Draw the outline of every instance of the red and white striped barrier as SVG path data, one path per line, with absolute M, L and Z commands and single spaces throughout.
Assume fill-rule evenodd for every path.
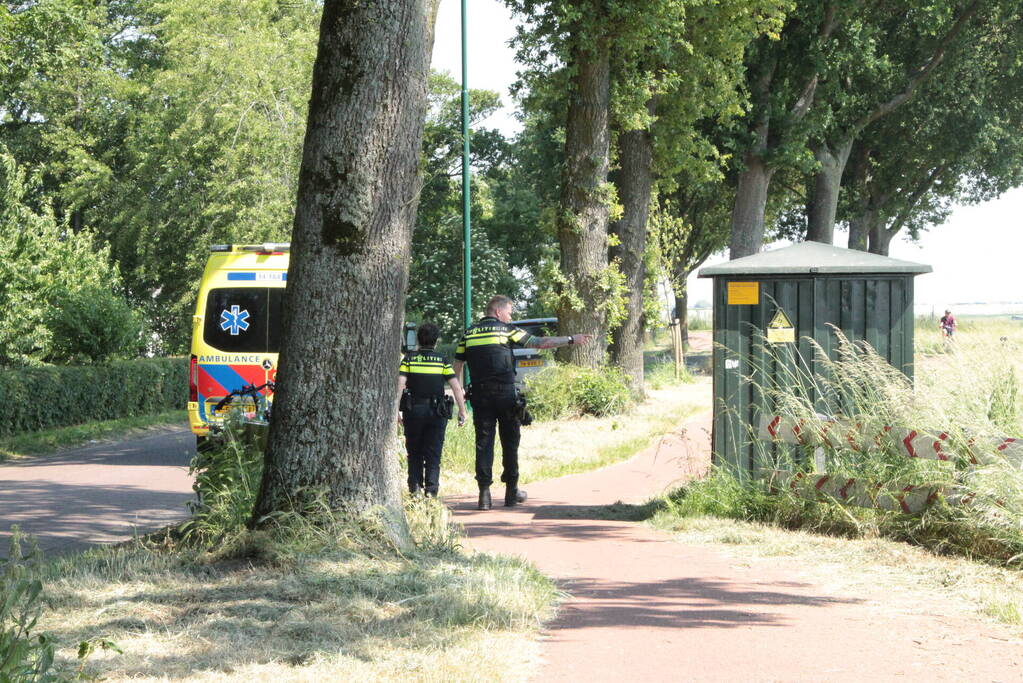
M 978 443 L 976 439 L 971 439 L 969 443 L 971 456 L 971 464 L 991 464 L 1005 460 L 1018 465 L 1023 465 L 1023 439 L 1007 437 L 997 437 L 984 443 Z
M 790 444 L 828 448 L 834 450 L 844 447 L 857 451 L 867 450 L 871 445 L 881 445 L 886 439 L 907 457 L 951 461 L 959 459 L 959 455 L 948 451 L 949 433 L 944 431 L 938 433 L 908 429 L 886 425 L 879 428 L 865 428 L 860 424 L 825 417 L 814 420 L 768 415 L 761 417 L 758 434 L 761 439 Z M 992 440 L 987 439 L 981 440 L 971 439 L 968 445 L 967 461 L 972 464 L 990 464 L 1007 461 L 1014 464 L 1023 465 L 1023 440 L 1007 437 L 998 437 Z
M 806 473 L 783 470 L 772 470 L 767 472 L 769 484 L 774 488 L 785 488 L 802 498 L 815 499 L 824 494 L 843 504 L 871 508 L 877 508 L 909 514 L 918 514 L 938 500 L 944 494 L 941 489 L 934 487 L 920 487 L 908 486 L 896 491 L 884 490 L 881 484 L 844 477 L 837 477 L 824 473 Z M 961 505 L 969 502 L 960 499 Z

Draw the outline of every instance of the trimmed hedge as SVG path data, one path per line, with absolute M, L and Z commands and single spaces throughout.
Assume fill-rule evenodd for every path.
M 0 437 L 88 422 L 151 414 L 186 407 L 188 386 L 188 363 L 186 358 L 153 358 L 80 366 L 56 366 L 0 370 Z

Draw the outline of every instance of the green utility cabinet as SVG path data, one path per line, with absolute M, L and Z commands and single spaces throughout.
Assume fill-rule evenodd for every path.
M 761 415 L 773 411 L 756 386 L 773 386 L 792 381 L 794 367 L 813 374 L 817 369 L 811 338 L 834 359 L 837 345 L 833 325 L 851 341 L 865 341 L 892 364 L 912 378 L 914 345 L 914 276 L 932 271 L 930 266 L 813 242 L 806 242 L 700 269 L 699 277 L 714 278 L 713 363 L 714 419 L 713 426 L 713 451 L 715 463 L 727 463 L 746 473 L 754 471 L 755 434 Z

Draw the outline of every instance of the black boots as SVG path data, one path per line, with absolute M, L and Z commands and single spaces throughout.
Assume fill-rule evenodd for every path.
M 505 499 L 504 503 L 506 507 L 512 507 L 522 503 L 527 499 L 527 495 L 524 490 L 513 486 L 507 486 L 505 494 Z M 489 487 L 480 489 L 478 503 L 478 510 L 489 510 L 493 507 Z
M 522 489 L 513 486 L 509 486 L 506 488 L 505 499 L 505 507 L 511 507 L 524 502 L 527 498 L 526 492 Z

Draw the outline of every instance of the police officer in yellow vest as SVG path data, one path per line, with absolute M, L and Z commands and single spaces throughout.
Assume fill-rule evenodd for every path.
M 498 294 L 488 304 L 485 316 L 468 328 L 456 348 L 453 372 L 460 377 L 463 364 L 468 364 L 471 382 L 470 401 L 472 405 L 476 444 L 476 479 L 479 489 L 478 509 L 489 510 L 492 504 L 489 488 L 492 483 L 495 431 L 499 431 L 503 453 L 502 462 L 503 470 L 501 479 L 505 484 L 505 506 L 513 506 L 526 500 L 526 492 L 518 488 L 518 449 L 520 438 L 520 428 L 515 381 L 515 362 L 512 348 L 516 346 L 544 349 L 574 344 L 588 344 L 593 335 L 579 334 L 563 337 L 538 337 L 510 324 L 513 307 L 512 299 Z
M 426 496 L 438 495 L 440 463 L 447 422 L 451 417 L 451 401 L 445 397 L 445 383 L 451 388 L 454 400 L 458 408 L 458 426 L 465 425 L 466 413 L 463 392 L 452 367 L 435 349 L 439 333 L 437 326 L 431 323 L 424 323 L 417 328 L 418 351 L 407 354 L 400 367 L 398 384 L 399 404 L 399 421 L 404 427 L 408 460 L 408 488 L 413 495 L 425 489 Z

